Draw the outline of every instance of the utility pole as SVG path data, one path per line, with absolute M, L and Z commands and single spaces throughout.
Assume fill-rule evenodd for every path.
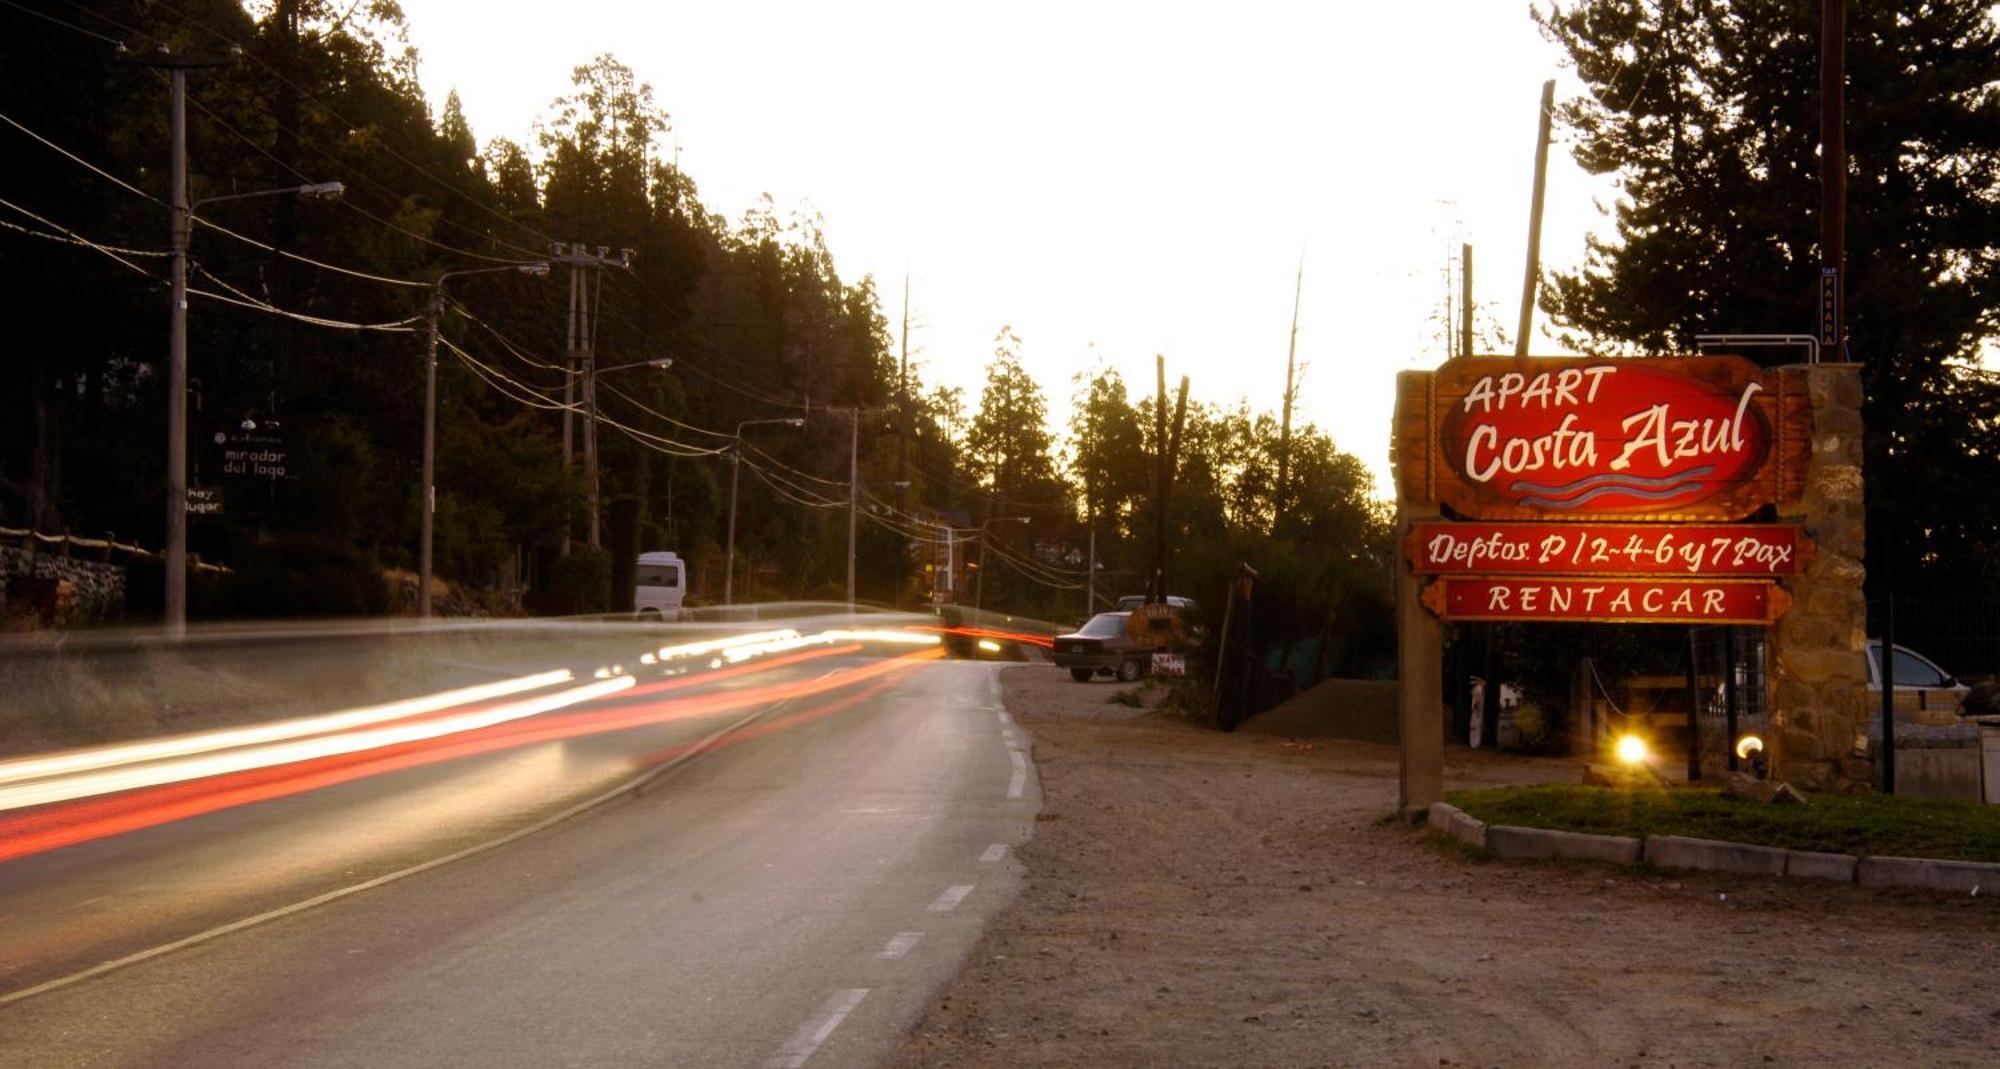
M 185 635 L 187 602 L 187 398 L 189 374 L 187 344 L 187 260 L 191 229 L 191 210 L 188 194 L 188 159 L 186 124 L 186 78 L 188 70 L 218 67 L 234 62 L 234 57 L 194 56 L 164 52 L 130 59 L 140 65 L 168 69 L 170 78 L 170 249 L 170 323 L 167 383 L 168 415 L 164 609 L 163 628 L 171 639 Z
M 565 472 L 573 470 L 572 418 L 577 402 L 573 385 L 581 364 L 581 404 L 584 414 L 582 441 L 587 475 L 590 549 L 601 549 L 601 482 L 598 462 L 595 347 L 597 318 L 601 305 L 603 266 L 615 266 L 630 271 L 633 249 L 625 248 L 617 259 L 611 258 L 609 246 L 597 246 L 594 253 L 581 242 L 554 243 L 552 260 L 571 265 L 568 374 L 565 381 L 564 440 Z M 567 554 L 570 537 L 566 526 L 562 549 Z
M 435 465 L 437 391 L 437 356 L 439 323 L 444 305 L 444 284 L 451 278 L 471 275 L 513 272 L 530 275 L 546 275 L 549 269 L 547 262 L 533 262 L 519 265 L 451 271 L 441 274 L 432 285 L 427 310 L 424 429 L 421 464 L 422 478 L 418 599 L 418 615 L 427 619 L 432 615 L 434 521 L 436 502 Z
M 724 600 L 725 607 L 733 604 L 733 584 L 735 549 L 735 537 L 743 435 L 748 427 L 762 425 L 782 425 L 801 429 L 806 422 L 801 418 L 778 418 L 774 419 L 753 419 L 739 422 L 732 440 L 731 457 L 731 484 L 728 510 Z
M 1164 579 L 1167 549 L 1166 545 L 1168 525 L 1166 491 L 1168 476 L 1168 453 L 1166 411 L 1166 382 L 1163 355 L 1156 354 L 1155 444 L 1156 448 L 1155 481 L 1155 538 L 1153 558 L 1148 594 L 1150 600 L 1164 598 Z
M 1173 425 L 1168 443 L 1161 497 L 1162 529 L 1162 549 L 1160 565 L 1158 601 L 1165 605 L 1168 595 L 1168 572 L 1170 553 L 1165 547 L 1166 526 L 1165 519 L 1168 514 L 1173 484 L 1177 469 L 1179 448 L 1185 424 L 1186 407 L 1189 390 L 1189 376 L 1183 375 L 1180 380 Z
M 1291 422 L 1295 396 L 1295 361 L 1302 282 L 1303 260 L 1301 255 L 1295 280 L 1295 296 L 1288 350 L 1286 380 L 1282 409 L 1278 475 L 1274 496 L 1274 517 L 1278 524 L 1284 521 L 1288 499 L 1290 463 Z
M 856 606 L 857 514 L 858 508 L 858 423 L 860 408 L 849 409 L 850 421 L 850 490 L 847 522 L 848 540 L 846 581 L 846 596 L 848 612 L 852 613 Z
M 1460 343 L 1459 355 L 1463 357 L 1473 356 L 1473 247 L 1468 243 L 1463 243 L 1461 249 Z
M 1844 308 L 1845 224 L 1847 161 L 1844 136 L 1844 76 L 1845 0 L 1822 0 L 1821 87 L 1821 206 L 1820 353 L 1834 353 L 1832 360 L 1846 361 L 1843 318 Z
M 909 278 L 906 270 L 903 298 L 899 371 L 897 434 L 898 440 L 898 456 L 896 481 L 898 512 L 907 512 L 908 473 L 908 435 L 910 423 L 908 380 Z
M 1543 221 L 1548 152 L 1550 144 L 1555 81 L 1551 79 L 1543 84 L 1540 102 L 1538 133 L 1525 272 L 1515 349 L 1516 357 L 1524 357 L 1528 354 L 1539 269 L 1539 246 Z
M 432 614 L 434 523 L 436 495 L 435 480 L 435 460 L 438 332 L 444 299 L 443 276 L 432 287 L 428 304 L 425 373 L 425 405 L 422 454 L 422 498 L 420 502 L 420 560 L 418 590 L 418 616 L 428 620 Z
M 169 399 L 165 620 L 167 634 L 175 640 L 185 635 L 187 600 L 187 394 L 189 373 L 187 347 L 187 263 L 191 224 L 188 196 L 185 102 L 186 92 L 186 67 L 174 66 L 171 70 L 171 206 L 172 256 L 170 283 L 171 321 L 169 347 L 170 368 L 167 389 Z
M 583 322 L 583 399 L 585 408 L 584 445 L 588 487 L 588 546 L 593 551 L 601 549 L 601 509 L 598 452 L 598 415 L 596 393 L 595 331 L 597 310 L 601 304 L 602 281 L 600 272 L 593 270 L 592 274 L 586 277 L 586 287 L 593 279 L 596 284 L 594 296 L 586 292 L 589 308 Z
M 570 263 L 569 277 L 568 314 L 566 331 L 563 394 L 563 472 L 565 481 L 574 470 L 574 419 L 578 365 L 579 296 L 580 264 L 566 259 L 568 246 L 559 242 L 552 245 L 552 257 Z M 560 542 L 560 553 L 565 556 L 570 553 L 573 515 L 566 503 L 566 514 Z

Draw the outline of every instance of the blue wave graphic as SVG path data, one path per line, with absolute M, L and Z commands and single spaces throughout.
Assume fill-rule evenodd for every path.
M 1519 504 L 1562 509 L 1575 508 L 1601 496 L 1620 495 L 1649 500 L 1661 500 L 1675 497 L 1701 486 L 1699 479 L 1690 479 L 1673 485 L 1657 489 L 1643 489 L 1621 485 L 1604 485 L 1572 498 L 1529 497 L 1520 499 Z
M 1630 476 L 1619 473 L 1602 473 L 1585 477 L 1564 485 L 1552 486 L 1521 480 L 1510 485 L 1510 491 L 1560 496 L 1588 487 L 1609 483 L 1642 488 L 1662 487 L 1680 481 L 1696 479 L 1713 474 L 1716 469 L 1714 465 L 1704 465 L 1657 477 Z

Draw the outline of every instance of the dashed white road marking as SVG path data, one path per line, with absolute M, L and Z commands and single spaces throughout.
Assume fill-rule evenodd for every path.
M 842 1022 L 862 1001 L 869 993 L 869 989 L 842 989 L 834 992 L 820 1008 L 819 1012 L 805 1023 L 780 1052 L 765 1063 L 766 1069 L 800 1069 Z
M 1018 749 L 1010 749 L 1009 753 L 1013 768 L 1007 796 L 1010 800 L 1023 797 L 1026 780 L 1026 764 L 1024 754 Z
M 996 862 L 1004 858 L 1008 849 L 1005 844 L 996 843 L 989 846 L 981 855 L 980 861 L 986 863 Z
M 924 933 L 919 931 L 903 931 L 891 938 L 878 957 L 885 959 L 900 959 L 922 939 Z
M 996 715 L 999 723 L 1003 725 L 1011 725 L 1013 721 L 1009 713 L 1000 710 Z
M 927 908 L 929 912 L 947 912 L 953 910 L 974 889 L 974 885 L 966 884 L 964 885 L 953 885 L 940 894 Z

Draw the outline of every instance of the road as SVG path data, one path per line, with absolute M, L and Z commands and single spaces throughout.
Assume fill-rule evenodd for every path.
M 1001 712 L 992 664 L 873 656 L 844 647 L 680 691 L 693 713 L 408 767 L 0 862 L 0 999 L 117 959 L 409 868 L 527 828 L 650 766 L 667 768 L 637 796 L 626 794 L 490 850 L 0 1006 L 0 1046 L 8 1066 L 873 1065 L 883 1061 L 1020 882 L 1010 850 L 1028 837 L 1039 796 L 1021 738 Z M 584 710 L 643 709 L 650 704 L 616 694 Z

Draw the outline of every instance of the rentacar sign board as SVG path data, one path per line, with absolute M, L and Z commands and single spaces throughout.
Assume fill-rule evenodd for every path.
M 1435 576 L 1420 599 L 1434 614 L 1450 620 L 1766 624 L 1784 613 L 1790 602 L 1774 580 L 1800 574 L 1814 547 L 1799 525 L 1769 523 L 1765 508 L 1796 506 L 1803 498 L 1812 445 L 1812 408 L 1802 374 L 1792 369 L 1766 370 L 1738 357 L 1462 358 L 1402 379 L 1395 432 L 1399 499 L 1406 505 L 1437 510 L 1441 518 L 1416 520 L 1407 528 L 1402 554 L 1414 573 Z
M 1396 425 L 1397 477 L 1403 502 L 1440 504 L 1460 517 L 1502 520 L 1739 520 L 1768 504 L 1794 504 L 1802 497 L 1811 444 L 1811 413 L 1802 378 L 1787 370 L 1766 371 L 1741 358 L 1692 356 L 1629 358 L 1462 358 L 1449 361 L 1400 397 Z

